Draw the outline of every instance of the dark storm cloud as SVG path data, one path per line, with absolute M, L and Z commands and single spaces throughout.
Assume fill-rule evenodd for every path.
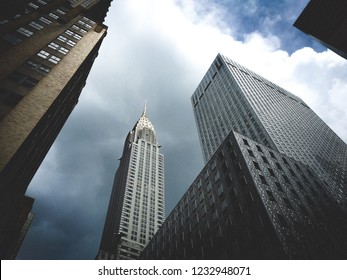
M 229 30 L 219 16 L 228 13 L 233 20 L 243 21 L 236 12 L 243 7 L 235 5 L 233 10 L 218 10 L 220 5 L 199 6 L 196 1 L 172 1 L 166 0 L 128 1 L 113 1 L 106 23 L 109 27 L 108 35 L 102 45 L 78 104 L 48 154 L 28 189 L 28 194 L 35 198 L 34 208 L 35 218 L 24 242 L 18 259 L 94 259 L 98 248 L 114 176 L 127 134 L 141 115 L 146 100 L 150 119 L 154 125 L 165 161 L 166 213 L 170 212 L 203 167 L 202 157 L 190 100 L 192 94 L 217 53 L 221 52 L 296 93 L 305 92 L 304 100 L 320 111 L 321 97 L 327 94 L 321 90 L 320 79 L 328 91 L 334 89 L 343 100 L 342 93 L 347 84 L 336 72 L 343 73 L 347 63 L 336 58 L 331 52 L 317 53 L 310 49 L 300 49 L 291 56 L 277 47 L 282 39 L 273 35 L 264 37 L 260 31 L 244 36 L 245 42 L 230 37 L 235 27 L 231 21 Z M 331 110 L 322 110 L 323 114 L 347 140 L 346 128 L 342 126 L 347 120 L 347 116 L 340 102 L 333 96 L 323 101 Z M 313 68 L 318 70 L 313 84 L 301 79 L 303 73 L 308 73 Z M 198 3 L 213 4 L 210 0 Z M 325 75 L 331 80 L 324 80 Z M 332 109 L 337 111 L 330 115 Z

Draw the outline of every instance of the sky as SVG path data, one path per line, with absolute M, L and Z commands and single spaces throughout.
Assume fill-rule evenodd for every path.
M 204 166 L 190 99 L 194 91 L 218 53 L 223 54 L 302 98 L 341 138 L 347 143 L 347 112 L 344 107 L 347 102 L 347 61 L 322 46 L 292 26 L 309 0 L 146 0 L 119 0 L 113 2 L 105 22 L 109 29 L 80 98 L 79 102 L 54 143 L 28 188 L 27 195 L 35 198 L 33 210 L 35 217 L 16 259 L 94 259 L 98 250 L 115 172 L 121 155 L 125 138 L 141 115 L 146 101 L 148 115 L 156 130 L 158 141 L 165 159 L 166 214 L 170 212 Z

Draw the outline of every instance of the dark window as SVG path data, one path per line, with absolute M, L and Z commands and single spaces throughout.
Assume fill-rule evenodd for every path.
M 283 215 L 277 213 L 277 217 L 281 226 L 283 227 L 287 227 L 288 225 L 286 220 Z
M 283 199 L 285 203 L 286 207 L 293 210 L 293 208 L 290 202 L 287 198 L 283 198 Z
M 17 83 L 22 85 L 28 88 L 33 88 L 38 82 L 39 81 L 33 78 L 17 72 L 13 72 L 9 77 L 9 78 Z
M 283 175 L 283 177 L 286 183 L 290 184 L 290 182 L 287 176 L 285 175 Z
M 274 156 L 273 152 L 269 151 L 270 154 L 272 158 L 276 159 L 275 154 Z
M 287 160 L 283 157 L 282 158 L 283 162 L 288 165 L 288 164 Z
M 247 150 L 249 155 L 253 157 L 255 157 L 252 151 L 248 149 L 249 150 Z
M 266 157 L 262 156 L 263 162 L 269 164 L 269 163 Z
M 281 166 L 278 162 L 275 162 L 276 165 L 279 170 L 283 170 Z
M 262 183 L 268 185 L 265 177 L 261 175 L 259 175 L 259 177 Z
M 296 163 L 295 162 L 295 166 L 297 170 L 301 170 L 298 164 Z
M 276 202 L 276 201 L 272 192 L 268 190 L 266 190 L 268 196 L 271 201 Z
M 290 189 L 295 198 L 299 199 L 299 197 L 297 193 L 294 189 Z
M 260 146 L 256 145 L 257 149 L 259 152 L 263 152 Z
M 253 162 L 253 163 L 256 169 L 261 170 L 261 169 L 258 163 L 254 161 Z
M 271 168 L 268 168 L 268 170 L 271 176 L 276 177 L 275 173 L 274 172 Z
M 282 192 L 284 192 L 284 191 L 280 183 L 279 182 L 275 182 L 275 184 L 278 190 Z
M 289 168 L 289 170 L 292 176 L 296 177 L 296 175 L 293 170 Z

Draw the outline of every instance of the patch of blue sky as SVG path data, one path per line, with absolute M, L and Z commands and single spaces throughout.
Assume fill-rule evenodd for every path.
M 238 40 L 243 41 L 247 35 L 254 32 L 262 34 L 264 36 L 276 36 L 281 40 L 280 49 L 287 51 L 290 54 L 304 47 L 310 47 L 319 52 L 324 51 L 326 48 L 313 39 L 294 27 L 293 24 L 309 1 L 310 0 L 211 0 L 214 4 L 225 10 L 224 17 L 224 21 L 232 27 L 234 37 Z

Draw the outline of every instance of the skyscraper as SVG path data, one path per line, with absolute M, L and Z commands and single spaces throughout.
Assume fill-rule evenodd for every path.
M 107 28 L 103 23 L 111 0 L 72 0 L 68 1 L 54 0 L 23 0 L 9 3 L 1 4 L 0 21 L 0 61 L 2 66 L 0 70 L 0 210 L 0 258 L 7 258 L 11 253 L 7 251 L 7 241 L 12 238 L 13 224 L 17 229 L 18 224 L 13 222 L 14 212 L 23 213 L 19 209 L 28 185 L 52 144 L 77 102 L 102 42 L 106 34 Z
M 346 1 L 336 0 L 324 1 L 326 0 L 310 0 L 310 1 L 293 25 L 297 28 L 316 39 L 324 45 L 346 59 L 347 59 L 347 37 L 345 31 L 347 27 L 347 5 Z
M 142 253 L 141 259 L 345 259 L 347 255 L 347 230 L 346 219 L 338 205 L 326 192 L 322 183 L 309 166 L 256 142 L 242 135 L 232 131 L 226 138 L 199 174 Z
M 142 253 L 140 258 L 147 259 L 342 259 L 347 258 L 346 187 L 346 144 L 299 98 L 231 60 L 219 54 L 209 69 L 191 98 L 203 153 L 206 165 Z
M 147 116 L 146 105 L 142 115 L 133 128 L 128 134 L 124 145 L 123 154 L 120 160 L 119 168 L 116 173 L 112 190 L 100 246 L 96 259 L 136 259 L 149 241 L 163 222 L 165 205 L 164 196 L 164 156 L 158 152 L 160 147 L 157 141 L 156 133 L 153 125 Z
M 202 149 L 205 161 L 211 157 L 230 131 L 235 131 L 249 138 L 305 164 L 309 165 L 321 179 L 329 192 L 343 208 L 347 209 L 347 147 L 340 137 L 334 133 L 326 123 L 313 112 L 305 102 L 298 97 L 231 60 L 223 55 L 219 54 L 192 96 L 192 103 Z

